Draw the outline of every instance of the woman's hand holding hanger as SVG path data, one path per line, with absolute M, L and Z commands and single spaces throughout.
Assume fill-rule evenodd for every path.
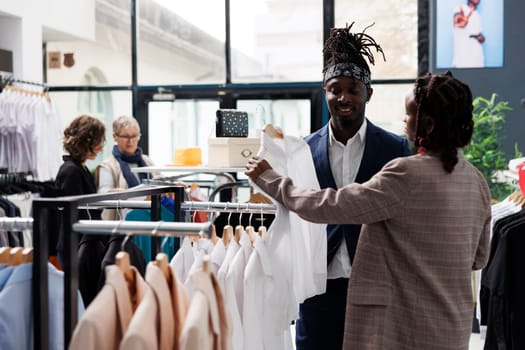
M 253 181 L 255 181 L 261 174 L 267 170 L 273 169 L 268 162 L 264 159 L 257 156 L 252 156 L 248 161 L 245 167 L 246 168 L 245 175 L 247 175 Z

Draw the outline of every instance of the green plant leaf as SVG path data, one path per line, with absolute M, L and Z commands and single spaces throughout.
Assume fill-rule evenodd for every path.
M 474 130 L 471 142 L 465 149 L 463 153 L 466 159 L 474 165 L 483 175 L 486 179 L 491 191 L 492 198 L 495 200 L 501 200 L 507 196 L 514 190 L 512 186 L 506 183 L 496 182 L 495 177 L 496 172 L 508 169 L 508 160 L 501 148 L 501 143 L 503 139 L 501 132 L 503 130 L 505 122 L 505 112 L 512 109 L 507 101 L 497 101 L 497 94 L 494 93 L 489 99 L 482 97 L 476 97 L 473 101 L 473 108 Z M 514 158 L 522 157 L 522 153 L 515 143 Z

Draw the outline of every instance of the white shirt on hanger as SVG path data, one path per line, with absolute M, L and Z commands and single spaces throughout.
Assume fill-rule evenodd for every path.
M 243 282 L 244 278 L 244 271 L 249 258 L 252 252 L 251 242 L 247 233 L 243 231 L 239 240 L 240 247 L 231 262 L 226 276 L 224 294 L 226 307 L 229 311 L 232 319 L 233 333 L 233 350 L 243 350 L 243 328 L 242 330 L 243 317 L 242 313 L 244 293 L 244 286 Z
M 283 275 L 280 274 L 280 269 L 273 263 L 271 254 L 268 250 L 262 237 L 257 235 L 254 242 L 254 250 L 246 266 L 244 280 L 243 325 L 243 329 L 244 349 L 258 350 L 275 349 L 289 350 L 294 349 L 289 327 L 282 328 L 275 320 L 279 318 L 279 310 L 283 310 L 283 305 L 279 304 L 280 299 L 279 295 L 284 288 L 288 287 Z

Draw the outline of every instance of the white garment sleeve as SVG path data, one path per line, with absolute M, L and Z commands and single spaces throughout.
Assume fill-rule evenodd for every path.
M 104 167 L 100 167 L 99 170 L 99 178 L 98 193 L 105 193 L 109 191 L 111 189 L 116 187 L 116 186 L 113 180 L 113 176 L 110 170 Z

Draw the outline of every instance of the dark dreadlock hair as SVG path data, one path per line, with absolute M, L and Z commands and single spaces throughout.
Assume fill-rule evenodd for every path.
M 326 41 L 323 50 L 324 62 L 323 75 L 329 67 L 335 64 L 345 62 L 352 62 L 370 73 L 370 69 L 368 64 L 365 59 L 366 56 L 371 65 L 375 64 L 374 56 L 370 48 L 374 48 L 382 54 L 384 60 L 386 61 L 383 49 L 375 41 L 372 37 L 364 32 L 374 24 L 368 26 L 360 33 L 351 33 L 350 31 L 355 22 L 352 22 L 348 27 L 348 23 L 345 28 L 333 28 L 330 30 L 329 37 Z
M 451 71 L 446 73 L 433 75 L 429 73 L 417 79 L 414 88 L 414 96 L 417 108 L 416 115 L 416 125 L 415 146 L 422 147 L 427 150 L 439 153 L 444 168 L 448 173 L 452 172 L 458 161 L 457 148 L 466 146 L 470 141 L 474 128 L 473 115 L 472 95 L 469 86 L 453 77 Z M 434 123 L 432 130 L 428 134 L 421 121 L 424 116 L 432 119 Z

